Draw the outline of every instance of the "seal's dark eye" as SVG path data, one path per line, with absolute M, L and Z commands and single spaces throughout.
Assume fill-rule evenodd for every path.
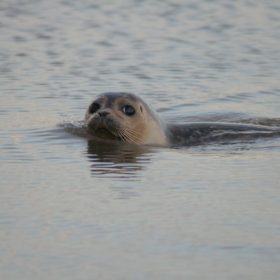
M 90 106 L 88 111 L 89 111 L 90 114 L 94 114 L 96 111 L 100 109 L 100 104 L 99 104 L 95 102 L 93 102 Z
M 124 105 L 122 108 L 123 113 L 127 115 L 127 116 L 131 116 L 135 114 L 135 110 L 132 106 L 128 105 Z

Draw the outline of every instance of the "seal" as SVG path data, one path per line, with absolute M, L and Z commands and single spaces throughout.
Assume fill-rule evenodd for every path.
M 225 123 L 200 123 L 174 124 L 165 122 L 139 97 L 131 93 L 117 92 L 110 92 L 101 94 L 91 103 L 86 112 L 85 117 L 85 123 L 89 134 L 98 140 L 107 141 L 120 141 L 132 144 L 143 145 L 170 146 L 181 146 L 201 144 L 211 141 L 225 141 L 239 139 L 254 139 L 257 137 L 266 137 L 280 134 L 280 128 L 260 125 Z

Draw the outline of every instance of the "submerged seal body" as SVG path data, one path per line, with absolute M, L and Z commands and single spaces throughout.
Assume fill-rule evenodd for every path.
M 142 99 L 131 93 L 115 92 L 109 92 L 100 95 L 91 103 L 86 112 L 85 117 L 85 123 L 90 135 L 94 136 L 94 138 L 106 141 L 121 141 L 133 144 L 142 145 L 173 146 L 202 144 L 211 141 L 242 139 L 250 139 L 258 137 L 265 137 L 280 134 L 280 128 L 269 127 L 260 125 L 221 123 L 201 123 L 173 124 L 167 123 L 160 119 L 154 112 Z

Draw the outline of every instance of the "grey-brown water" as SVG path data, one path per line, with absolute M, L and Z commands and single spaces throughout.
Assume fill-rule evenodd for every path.
M 278 137 L 222 144 L 201 145 L 177 149 L 96 144 L 80 135 L 81 124 L 86 108 L 97 94 L 106 91 L 130 91 L 138 94 L 170 121 L 209 121 L 246 122 L 271 126 L 279 126 L 280 111 L 280 3 L 276 1 L 118 1 L 95 2 L 91 1 L 18 1 L 1 0 L 0 5 L 0 144 L 1 148 L 0 245 L 0 279 L 267 279 L 278 279 L 280 275 L 280 141 Z

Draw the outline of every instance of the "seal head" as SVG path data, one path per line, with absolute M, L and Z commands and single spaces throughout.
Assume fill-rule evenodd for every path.
M 132 144 L 145 145 L 155 145 L 166 146 L 168 141 L 163 128 L 164 124 L 160 121 L 149 107 L 142 99 L 131 93 L 113 92 L 108 93 L 104 93 L 100 95 L 92 102 L 87 110 L 85 117 L 85 123 L 88 129 L 89 133 L 98 139 L 106 140 L 121 141 Z

